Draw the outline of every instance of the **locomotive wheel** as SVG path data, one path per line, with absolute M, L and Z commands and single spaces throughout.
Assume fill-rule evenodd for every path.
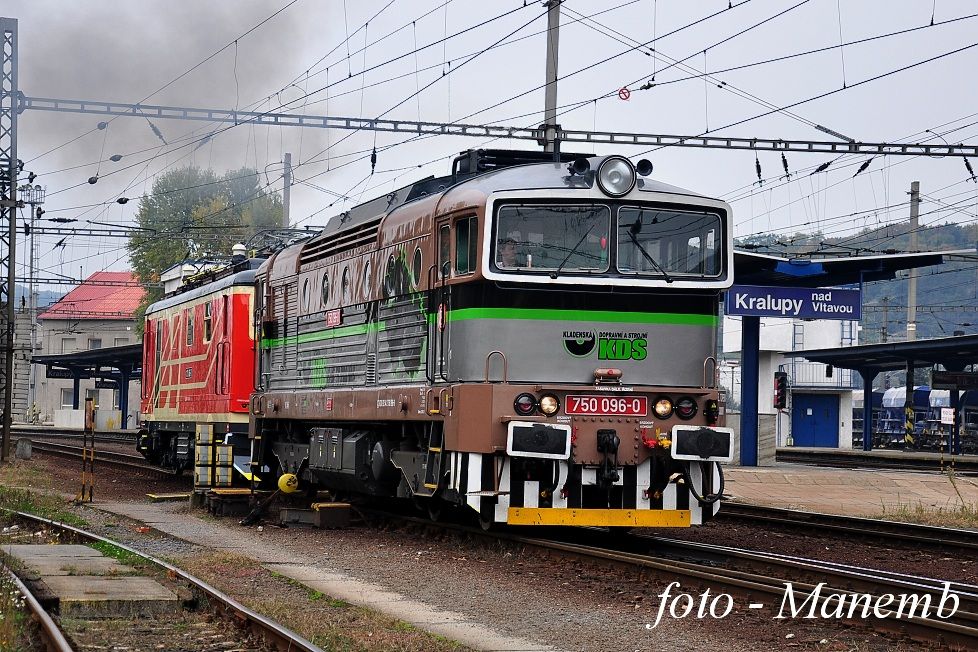
M 492 517 L 486 517 L 481 514 L 479 514 L 477 518 L 480 527 L 483 531 L 488 532 L 493 530 L 496 528 L 496 524 Z
M 445 503 L 441 500 L 436 498 L 429 498 L 426 502 L 426 511 L 429 519 L 433 522 L 440 522 L 444 514 Z

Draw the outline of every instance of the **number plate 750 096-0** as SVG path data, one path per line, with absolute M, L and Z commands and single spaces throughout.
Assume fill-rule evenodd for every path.
M 599 415 L 646 416 L 648 412 L 648 398 L 643 396 L 630 396 L 626 397 L 612 396 L 567 395 L 565 401 L 565 413 L 573 415 Z

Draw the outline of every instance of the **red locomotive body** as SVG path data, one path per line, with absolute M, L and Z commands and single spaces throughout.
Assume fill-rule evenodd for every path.
M 216 437 L 237 445 L 235 453 L 247 456 L 248 406 L 254 383 L 255 355 L 253 316 L 255 270 L 245 269 L 185 290 L 151 305 L 146 312 L 144 336 L 141 410 L 143 417 L 138 447 L 141 453 L 152 462 L 180 471 L 193 465 L 195 432 L 198 425 L 211 425 Z

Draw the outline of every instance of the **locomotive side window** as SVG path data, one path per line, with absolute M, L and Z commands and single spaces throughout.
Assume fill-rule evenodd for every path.
M 439 272 L 440 276 L 447 276 L 450 270 L 450 228 L 447 224 L 440 228 L 439 235 Z
M 477 219 L 473 216 L 456 221 L 456 252 L 455 271 L 459 274 L 468 274 L 475 270 L 477 254 Z
M 327 305 L 329 300 L 329 277 L 327 273 L 324 273 L 322 280 L 321 289 L 321 296 L 322 302 L 324 309 Z
M 570 206 L 510 205 L 499 208 L 496 221 L 494 263 L 497 268 L 504 270 L 530 269 L 536 271 L 560 270 L 564 272 L 603 272 L 608 270 L 608 247 L 610 224 L 610 209 L 606 206 Z
M 194 342 L 194 319 L 193 308 L 187 310 L 186 315 L 186 346 L 191 347 Z
M 344 267 L 342 275 L 341 284 L 342 299 L 345 304 L 349 303 L 351 294 L 349 266 Z
M 413 283 L 415 287 L 419 287 L 422 268 L 422 253 L 419 246 L 415 251 L 412 265 Z
M 209 300 L 204 306 L 203 333 L 203 339 L 205 343 L 210 342 L 212 338 L 212 305 Z
M 663 277 L 668 275 L 715 277 L 721 273 L 721 253 L 717 245 L 721 235 L 720 217 L 713 213 L 699 213 L 647 208 L 621 207 L 618 218 L 618 268 L 622 273 Z
M 309 280 L 307 277 L 303 282 L 302 287 L 301 298 L 301 302 L 302 308 L 304 312 L 308 312 L 310 303 Z

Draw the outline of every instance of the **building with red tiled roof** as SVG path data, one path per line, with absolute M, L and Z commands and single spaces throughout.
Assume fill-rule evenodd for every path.
M 79 286 L 72 290 L 60 300 L 43 311 L 38 318 L 42 320 L 49 319 L 109 320 L 126 319 L 131 320 L 145 293 L 135 276 L 132 272 L 111 272 L 103 271 L 94 273 Z
M 44 355 L 70 353 L 139 343 L 134 315 L 146 292 L 131 271 L 94 273 L 54 304 L 41 310 L 38 317 L 40 353 Z M 43 421 L 54 421 L 58 411 L 71 409 L 76 404 L 84 405 L 84 398 L 94 398 L 101 414 L 117 409 L 120 402 L 119 390 L 90 379 L 81 380 L 78 391 L 79 396 L 75 398 L 73 380 L 61 378 L 48 378 L 44 366 L 38 366 L 35 397 Z M 130 386 L 129 405 L 138 410 L 140 385 L 137 378 Z M 120 416 L 120 420 L 132 425 L 138 422 L 136 413 Z

